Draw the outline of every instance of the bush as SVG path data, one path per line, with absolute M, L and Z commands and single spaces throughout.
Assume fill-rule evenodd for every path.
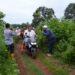
M 15 72 L 15 75 L 19 75 L 19 70 L 18 72 L 17 66 L 15 62 L 16 61 L 14 61 L 10 59 L 9 60 L 8 54 L 9 54 L 6 48 L 4 41 L 3 28 L 2 24 L 0 27 L 0 75 L 14 75 Z M 16 69 L 16 73 L 15 71 Z
M 49 22 L 41 22 L 36 29 L 36 30 L 38 37 L 37 36 L 38 40 L 38 43 L 42 50 L 43 49 L 47 49 L 47 47 L 46 36 L 45 38 L 42 34 L 42 26 L 46 24 L 48 25 L 49 29 L 53 31 L 55 33 L 57 41 L 56 40 L 56 44 L 54 48 L 54 56 L 59 57 L 57 58 L 62 58 L 63 60 L 64 61 L 72 63 L 75 62 L 75 60 L 72 58 L 75 58 L 75 54 L 73 53 L 75 48 L 75 22 L 74 21 L 66 20 L 62 20 L 60 21 L 56 19 L 53 19 Z M 70 48 L 71 46 L 72 48 L 73 49 Z
M 73 64 L 75 64 L 75 47 L 74 47 L 70 45 L 66 48 L 68 49 L 63 53 L 62 52 L 62 57 L 66 63 Z

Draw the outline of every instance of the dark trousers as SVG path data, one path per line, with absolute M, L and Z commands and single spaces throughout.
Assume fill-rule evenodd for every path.
M 6 45 L 7 49 L 10 53 L 14 53 L 14 44 L 10 44 L 12 45 Z
M 55 44 L 56 40 L 54 39 L 50 40 L 48 42 L 48 53 L 54 54 L 53 53 L 53 48 Z

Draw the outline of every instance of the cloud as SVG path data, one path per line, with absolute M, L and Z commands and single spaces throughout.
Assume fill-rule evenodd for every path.
M 52 0 L 0 0 L 0 10 L 4 12 L 6 14 L 6 18 L 5 16 L 4 20 L 10 23 L 15 23 L 30 22 L 31 23 L 33 17 L 32 16 L 35 10 L 40 6 L 45 6 L 49 8 L 53 8 L 57 17 L 59 17 L 59 18 L 63 16 L 65 8 L 67 7 L 69 3 L 75 2 L 75 0 L 56 0 L 58 1 Z

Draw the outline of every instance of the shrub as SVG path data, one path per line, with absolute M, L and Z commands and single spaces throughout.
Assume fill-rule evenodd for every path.
M 75 47 L 74 47 L 70 45 L 68 46 L 66 51 L 62 53 L 62 57 L 66 63 L 71 64 L 75 64 Z
M 9 54 L 5 46 L 4 40 L 3 29 L 3 25 L 1 25 L 0 28 L 0 75 L 15 75 L 13 74 L 18 75 L 19 75 L 19 70 L 18 72 L 17 66 L 15 62 L 15 61 L 12 60 L 8 58 L 8 54 Z M 16 69 L 16 73 L 15 71 Z
M 46 40 L 47 42 L 46 37 L 45 38 L 42 34 L 42 26 L 46 24 L 48 25 L 49 29 L 55 33 L 57 41 L 56 40 L 56 44 L 54 48 L 54 56 L 64 59 L 62 60 L 68 62 L 72 63 L 70 62 L 75 62 L 75 60 L 72 58 L 75 58 L 74 50 L 75 48 L 75 22 L 74 21 L 66 20 L 62 20 L 60 21 L 56 19 L 52 19 L 51 21 L 47 22 L 48 21 L 42 22 L 40 23 L 36 29 L 36 30 L 38 37 L 37 36 L 39 47 L 40 45 L 41 49 L 47 49 L 47 45 Z M 72 46 L 72 50 L 71 48 Z M 63 53 L 63 57 L 62 55 Z

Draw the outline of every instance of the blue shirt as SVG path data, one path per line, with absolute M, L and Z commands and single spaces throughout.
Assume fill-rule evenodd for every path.
M 53 32 L 48 29 L 47 29 L 43 31 L 43 33 L 48 39 L 49 40 L 53 40 L 51 39 L 55 38 L 55 36 Z
M 4 32 L 5 39 L 5 43 L 6 45 L 10 45 L 14 43 L 13 38 L 13 37 L 15 33 L 13 31 L 9 29 L 5 29 Z

